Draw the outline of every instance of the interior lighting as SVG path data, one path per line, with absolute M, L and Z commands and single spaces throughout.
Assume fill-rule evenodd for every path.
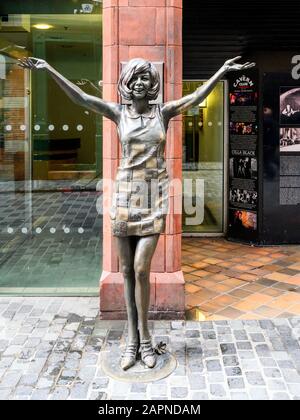
M 40 23 L 41 24 L 37 24 L 33 25 L 34 28 L 42 30 L 45 30 L 53 28 L 53 26 L 48 24 Z

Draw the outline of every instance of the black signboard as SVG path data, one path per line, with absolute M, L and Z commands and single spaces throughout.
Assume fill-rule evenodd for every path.
M 300 81 L 293 79 L 291 73 L 265 73 L 263 79 L 263 115 L 264 119 L 263 134 L 264 177 L 263 190 L 263 220 L 262 239 L 265 244 L 284 243 L 300 243 L 300 237 Z
M 245 71 L 247 72 L 231 73 L 229 81 L 229 185 L 228 237 L 231 238 L 256 242 L 258 239 L 258 129 L 258 74 L 257 70 Z

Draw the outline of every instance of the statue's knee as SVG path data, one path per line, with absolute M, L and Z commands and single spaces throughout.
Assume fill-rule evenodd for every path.
M 135 266 L 135 276 L 136 280 L 140 282 L 144 282 L 148 280 L 149 274 L 148 270 L 143 267 L 139 266 Z
M 133 267 L 129 265 L 122 265 L 121 269 L 124 276 L 127 277 L 132 276 L 133 274 Z

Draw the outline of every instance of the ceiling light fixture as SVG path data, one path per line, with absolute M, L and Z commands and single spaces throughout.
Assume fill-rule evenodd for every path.
M 53 26 L 48 24 L 40 23 L 41 24 L 37 24 L 33 25 L 34 28 L 42 30 L 45 30 L 53 28 Z

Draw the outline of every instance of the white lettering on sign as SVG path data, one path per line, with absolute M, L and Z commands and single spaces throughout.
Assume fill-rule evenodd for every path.
M 252 87 L 253 85 L 254 84 L 250 78 L 244 75 L 243 75 L 236 79 L 236 80 L 233 85 L 235 87 Z
M 300 55 L 296 55 L 292 57 L 291 64 L 295 64 L 295 65 L 292 69 L 292 70 L 291 74 L 293 79 L 296 80 L 300 79 Z

